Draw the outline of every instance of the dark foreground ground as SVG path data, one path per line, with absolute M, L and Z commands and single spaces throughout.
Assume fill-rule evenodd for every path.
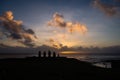
M 32 57 L 34 58 L 17 59 L 1 59 L 0 62 L 0 80 L 116 80 L 120 80 L 120 79 L 118 79 L 120 74 L 120 66 L 119 64 L 120 61 L 117 62 L 118 64 L 115 65 L 114 68 L 110 69 L 101 68 L 93 66 L 90 63 L 79 61 L 75 59 L 61 57 L 53 58 L 42 58 Z

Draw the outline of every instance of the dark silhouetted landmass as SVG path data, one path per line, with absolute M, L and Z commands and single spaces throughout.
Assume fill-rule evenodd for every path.
M 119 68 L 115 69 L 111 68 L 113 69 L 102 68 L 94 66 L 87 62 L 80 61 L 76 59 L 71 58 L 61 57 L 55 55 L 55 51 L 53 54 L 53 57 L 49 57 L 52 55 L 50 55 L 51 53 L 49 51 L 49 55 L 50 56 L 46 57 L 46 53 L 44 52 L 45 55 L 42 58 L 41 56 L 41 52 L 39 52 L 39 57 L 31 57 L 23 58 L 5 59 L 1 59 L 0 62 L 0 80 L 119 80 L 116 78 L 120 78 L 118 76 L 120 72 L 119 73 L 120 69 Z M 120 61 L 116 62 L 119 63 Z M 116 64 L 115 66 L 117 66 Z

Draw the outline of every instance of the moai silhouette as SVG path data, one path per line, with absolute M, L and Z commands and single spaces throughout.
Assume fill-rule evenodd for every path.
M 46 51 L 43 52 L 43 57 L 46 57 Z
M 56 57 L 56 54 L 54 50 L 53 55 L 53 57 Z
M 39 51 L 39 57 L 41 57 L 41 51 Z
M 48 57 L 51 57 L 51 51 L 49 49 L 48 53 Z

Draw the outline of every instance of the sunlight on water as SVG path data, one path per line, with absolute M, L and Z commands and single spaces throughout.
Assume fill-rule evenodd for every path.
M 97 63 L 93 64 L 93 65 L 104 68 L 112 68 L 112 67 L 110 62 L 101 62 Z
M 104 68 L 111 68 L 111 66 L 112 68 L 111 63 L 105 61 L 110 60 L 120 60 L 120 56 L 112 55 L 102 55 L 98 54 L 100 55 L 94 54 L 87 54 L 83 53 L 85 54 L 79 52 L 69 51 L 64 51 L 66 52 L 62 52 L 61 55 L 62 56 L 70 58 L 75 58 L 81 61 L 84 61 L 92 63 L 95 67 L 96 66 Z

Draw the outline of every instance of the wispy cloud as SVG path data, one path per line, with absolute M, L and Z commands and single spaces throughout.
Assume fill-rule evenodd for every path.
M 64 29 L 65 28 L 68 30 L 66 31 L 72 33 L 76 32 L 80 32 L 81 34 L 85 34 L 88 30 L 86 26 L 87 25 L 82 24 L 79 22 L 69 22 L 65 21 L 64 16 L 59 13 L 55 12 L 57 13 L 54 13 L 52 19 L 46 24 L 49 26 L 55 27 L 59 27 Z
M 112 4 L 104 3 L 100 0 L 94 0 L 93 2 L 93 6 L 97 7 L 98 8 L 102 11 L 107 15 L 109 16 L 113 16 L 117 14 L 119 15 L 119 13 L 120 13 L 118 9 L 120 8 L 120 6 L 117 6 L 115 3 L 114 5 Z M 117 0 L 112 0 L 115 1 Z M 119 3 L 119 0 L 118 1 Z

